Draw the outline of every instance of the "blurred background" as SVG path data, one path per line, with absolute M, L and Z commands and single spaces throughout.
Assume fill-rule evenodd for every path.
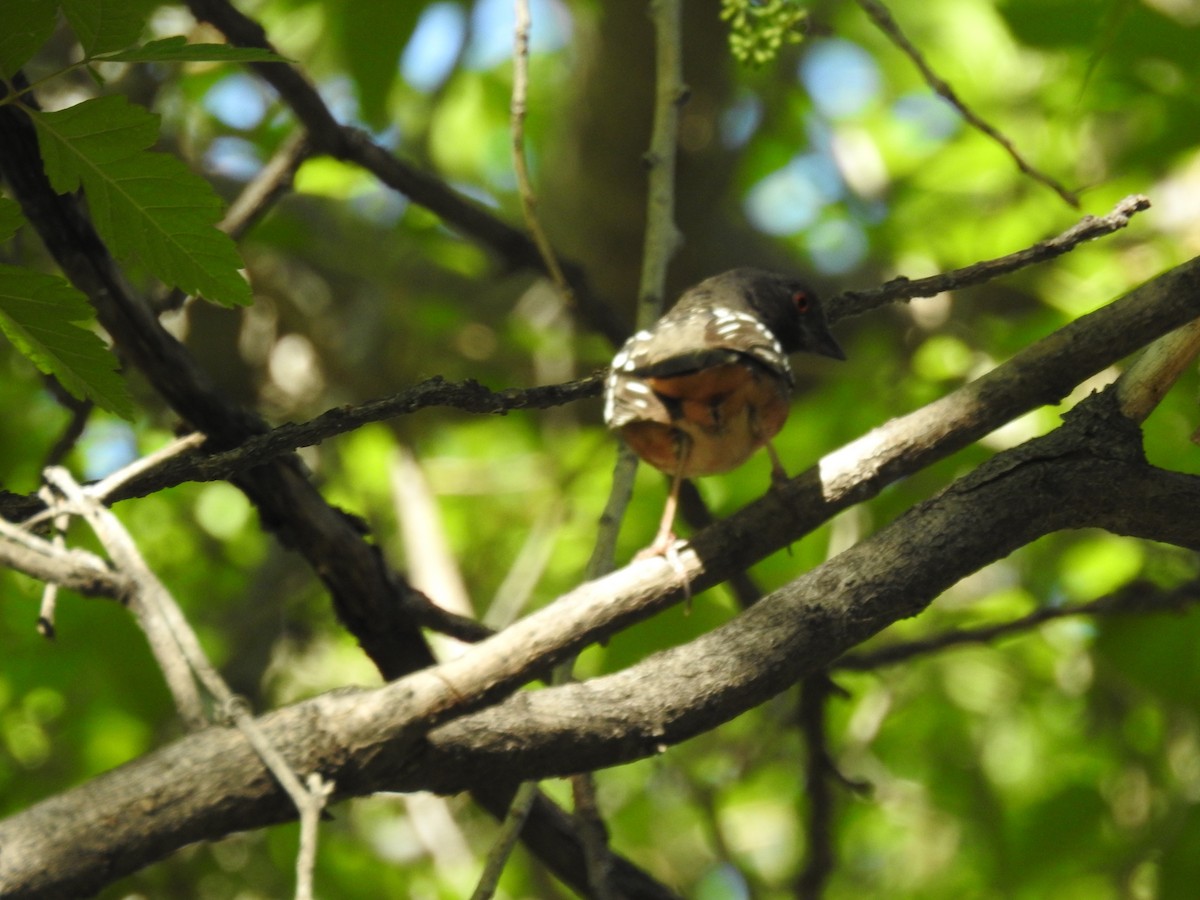
M 947 270 L 1023 248 L 1139 192 L 1154 203 L 1123 232 L 982 287 L 889 308 L 837 325 L 848 362 L 797 358 L 799 394 L 777 449 L 793 474 L 869 429 L 946 393 L 1037 339 L 1200 251 L 1200 102 L 1196 0 L 928 0 L 891 5 L 901 28 L 967 105 L 1006 135 L 1035 167 L 1081 193 L 1079 211 L 1019 171 L 1000 146 L 967 125 L 855 3 L 816 0 L 795 43 L 767 29 L 734 35 L 737 47 L 775 52 L 740 63 L 719 3 L 687 3 L 676 216 L 684 241 L 670 268 L 671 292 L 737 264 L 804 272 L 824 295 Z M 845 775 L 871 783 L 869 795 L 840 792 L 833 829 L 840 858 L 827 897 L 1193 897 L 1200 877 L 1200 614 L 1064 619 L 999 642 L 930 654 L 880 671 L 832 673 L 847 694 L 830 703 L 830 751 Z M 434 374 L 504 388 L 562 381 L 605 367 L 615 347 L 535 273 L 514 267 L 358 169 L 325 157 L 301 165 L 293 189 L 241 243 L 256 302 L 242 311 L 191 303 L 166 319 L 230 395 L 281 424 L 396 392 Z M 438 601 L 499 627 L 581 581 L 617 450 L 595 403 L 492 418 L 431 409 L 333 439 L 302 453 L 329 500 L 364 518 L 388 558 Z M 386 4 L 365 0 L 267 0 L 239 4 L 316 83 L 337 116 L 514 224 L 522 223 L 511 154 L 512 4 L 507 0 Z M 559 253 L 582 265 L 594 293 L 632 330 L 641 254 L 655 59 L 645 3 L 534 0 L 527 142 L 542 222 Z M 690 898 L 790 897 L 806 855 L 804 749 L 791 692 L 662 756 L 597 776 L 615 847 Z M 308 569 L 262 533 L 253 510 L 233 486 L 186 484 L 116 508 L 153 568 L 179 599 L 230 683 L 262 710 L 341 685 L 379 682 Z M 181 732 L 145 644 L 128 613 L 111 602 L 64 598 L 53 644 L 35 633 L 40 585 L 0 572 L 0 814 L 7 814 L 167 742 Z M 82 73 L 49 81 L 38 96 L 52 108 L 100 91 L 124 94 L 162 115 L 163 142 L 232 199 L 297 131 L 293 115 L 254 73 L 231 65 L 102 66 L 103 89 Z M 341 805 L 323 827 L 316 882 L 323 896 L 449 898 L 468 894 L 495 826 L 465 798 L 379 796 Z M 1097 532 L 1053 535 L 976 574 L 876 641 L 893 643 L 1103 596 L 1139 578 L 1167 587 L 1197 576 L 1194 554 Z M 107 891 L 104 896 L 273 898 L 291 892 L 294 825 L 190 848 Z M 996 452 L 1056 427 L 1061 408 L 1034 412 L 842 516 L 752 573 L 767 590 L 822 562 Z M 23 357 L 0 345 L 0 486 L 27 494 L 72 416 Z M 176 423 L 147 385 L 132 375 L 141 411 L 132 424 L 95 412 L 67 460 L 78 476 L 96 478 L 167 442 Z M 604 673 L 711 629 L 738 610 L 719 588 L 584 653 L 579 675 Z M 1197 473 L 1195 372 L 1190 373 L 1145 425 L 1147 454 L 1156 465 Z M 667 487 L 662 476 L 643 467 L 620 542 L 620 562 L 650 541 Z M 767 489 L 767 459 L 698 485 L 716 515 L 727 515 Z M 519 851 L 500 886 L 505 897 L 564 897 L 567 893 Z M 178 6 L 155 7 L 146 36 L 220 40 Z M 78 56 L 65 26 L 29 71 L 44 76 Z M 35 239 L 6 248 L 6 260 L 37 255 Z

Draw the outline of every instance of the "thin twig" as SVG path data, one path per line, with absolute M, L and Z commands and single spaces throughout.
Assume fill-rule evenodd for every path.
M 407 446 L 401 445 L 391 456 L 387 467 L 393 506 L 408 569 L 407 577 L 414 590 L 427 597 L 436 597 L 438 606 L 447 612 L 463 617 L 471 616 L 473 608 L 460 568 L 454 556 L 438 507 L 436 498 L 416 458 Z
M 536 212 L 536 200 L 527 165 L 524 137 L 528 75 L 529 35 L 531 24 L 528 0 L 515 0 L 514 80 L 511 104 L 511 130 L 514 165 L 524 218 L 546 268 L 561 296 L 569 303 L 573 302 L 572 292 Z M 518 787 L 498 835 L 488 855 L 484 870 L 472 896 L 472 900 L 488 900 L 493 896 L 500 877 L 538 794 L 537 783 L 525 782 Z M 579 834 L 587 863 L 588 881 L 598 897 L 605 898 L 609 895 L 607 874 L 597 875 L 602 871 L 594 862 L 598 854 L 607 848 L 597 849 L 594 829 L 587 827 L 592 821 L 586 817 L 579 821 L 579 795 L 590 796 L 594 802 L 594 789 L 576 787 L 576 818 L 580 823 Z M 572 659 L 555 670 L 555 682 L 565 681 L 571 678 Z M 581 776 L 577 776 L 571 780 L 574 786 Z
M 286 138 L 269 161 L 246 185 L 238 196 L 229 206 L 218 227 L 235 240 L 239 240 L 291 189 L 297 171 L 312 152 L 307 136 L 303 131 L 297 131 Z
M 528 0 L 515 0 L 514 7 L 516 20 L 514 38 L 513 83 L 511 103 L 511 132 L 514 167 L 524 219 L 547 271 L 559 292 L 568 304 L 574 304 L 573 291 L 564 274 L 555 252 L 537 214 L 537 200 L 528 169 L 524 130 L 527 106 L 529 51 L 529 37 L 531 22 Z
M 53 640 L 56 635 L 55 617 L 59 586 L 54 580 L 45 582 L 36 626 L 39 633 L 48 640 Z M 50 540 L 52 545 L 57 549 L 65 552 L 66 548 L 64 534 L 70 519 L 62 514 L 54 518 L 52 534 Z M 50 492 L 44 484 L 38 494 L 49 506 L 54 501 Z
M 140 496 L 188 481 L 209 481 L 223 479 L 298 448 L 317 444 L 330 437 L 356 429 L 368 423 L 381 421 L 432 407 L 445 407 L 476 413 L 502 415 L 514 410 L 550 408 L 597 395 L 602 389 L 602 374 L 597 374 L 564 384 L 492 391 L 475 381 L 449 382 L 438 376 L 389 397 L 354 406 L 337 407 L 301 424 L 290 423 L 263 434 L 255 435 L 234 448 L 207 454 L 199 450 L 184 453 L 135 478 L 109 494 L 112 501 Z
M 84 490 L 86 495 L 102 503 L 106 502 L 121 487 L 147 473 L 155 470 L 190 450 L 197 448 L 205 442 L 205 434 L 194 433 L 178 439 L 153 452 L 137 459 Z M 31 529 L 58 514 L 49 499 L 43 495 L 47 508 L 24 520 L 22 528 Z M 57 467 L 45 467 L 57 471 Z
M 682 243 L 682 237 L 675 222 L 675 178 L 678 134 L 679 110 L 687 95 L 682 66 L 682 16 L 680 0 L 652 0 L 649 10 L 655 29 L 656 84 L 654 115 L 649 149 L 645 158 L 649 172 L 647 196 L 646 228 L 639 291 L 637 325 L 641 330 L 649 327 L 662 315 L 667 271 L 671 259 Z
M 871 651 L 845 654 L 835 662 L 835 668 L 863 671 L 894 665 L 912 658 L 967 644 L 985 644 L 1010 635 L 1027 632 L 1047 622 L 1067 617 L 1132 613 L 1179 612 L 1200 602 L 1200 579 L 1166 591 L 1146 582 L 1134 582 L 1114 593 L 1080 605 L 1043 607 L 1012 621 L 974 628 L 952 630 L 923 639 L 897 644 Z
M 649 8 L 655 34 L 656 74 L 655 106 L 650 146 L 646 159 L 649 169 L 646 226 L 638 302 L 638 328 L 648 328 L 662 313 L 668 263 L 683 240 L 674 220 L 675 167 L 677 151 L 679 106 L 686 97 L 682 66 L 682 10 L 680 0 L 652 0 Z M 597 801 L 594 777 L 582 772 L 572 778 L 572 787 L 592 893 L 600 900 L 607 900 L 615 896 L 611 878 L 612 854 Z M 609 497 L 602 515 L 595 545 L 585 575 L 592 580 L 610 572 L 615 564 L 615 544 L 631 494 L 637 466 L 637 456 L 622 443 L 618 456 Z
M 958 269 L 921 279 L 896 278 L 876 289 L 843 292 L 830 300 L 829 319 L 833 321 L 862 314 L 893 301 L 934 296 L 942 292 L 982 283 L 1025 267 L 1063 255 L 1084 242 L 1113 233 L 1127 226 L 1133 215 L 1150 208 L 1150 200 L 1142 195 L 1131 195 L 1121 200 L 1108 215 L 1098 217 L 1087 215 L 1065 232 L 1026 248 L 1001 257 L 983 261 Z
M 48 540 L 27 532 L 0 517 L 0 566 L 18 571 L 32 578 L 64 587 L 87 596 L 125 597 L 130 589 L 128 581 L 122 574 L 112 570 L 105 561 L 93 554 L 80 549 L 68 549 Z
M 94 532 L 117 570 L 129 576 L 132 587 L 125 600 L 143 631 L 174 700 L 181 718 L 190 730 L 198 730 L 208 724 L 203 701 L 188 660 L 182 652 L 174 629 L 159 607 L 157 594 L 165 590 L 148 568 L 132 540 L 111 512 L 98 502 L 89 498 L 65 469 L 51 467 L 44 471 L 44 479 L 64 499 L 51 510 L 55 516 L 66 513 L 80 516 Z
M 471 895 L 471 900 L 489 900 L 493 896 L 508 859 L 514 849 L 522 828 L 537 797 L 538 791 L 536 782 L 524 782 L 518 788 L 500 828 L 497 838 L 493 843 L 486 859 L 484 868 L 474 890 Z
M 560 502 L 555 502 L 541 512 L 535 521 L 509 569 L 497 589 L 482 618 L 484 623 L 491 628 L 502 628 L 514 621 L 525 607 L 551 560 L 566 512 L 564 505 Z
M 574 807 L 574 819 L 581 836 L 589 878 L 589 885 L 596 900 L 618 900 L 612 881 L 613 857 L 608 840 L 608 830 L 604 822 L 597 796 L 597 789 L 594 774 L 590 772 L 581 772 L 570 777 Z
M 297 881 L 295 900 L 313 900 L 313 877 L 321 813 L 334 789 L 334 782 L 325 779 L 317 772 L 310 772 L 303 784 L 282 754 L 266 736 L 243 700 L 233 694 L 221 681 L 222 692 L 228 696 L 224 709 L 227 716 L 245 737 L 286 792 L 298 811 L 301 831 L 296 863 Z
M 1072 207 L 1078 208 L 1080 204 L 1078 195 L 1050 176 L 1042 172 L 1026 161 L 1007 137 L 973 111 L 958 97 L 953 88 L 935 73 L 918 48 L 909 41 L 888 9 L 878 0 L 856 0 L 869 17 L 916 66 L 929 86 L 953 106 L 968 123 L 1000 145 L 1014 161 L 1020 170 L 1033 179 L 1051 189 Z
M 806 835 L 807 845 L 805 863 L 796 880 L 795 896 L 801 900 L 819 900 L 835 865 L 835 851 L 833 829 L 834 803 L 831 772 L 834 768 L 827 745 L 828 738 L 825 719 L 827 701 L 831 691 L 831 682 L 824 672 L 805 678 L 800 687 L 799 722 L 807 747 L 805 779 L 805 795 L 808 806 Z
M 593 580 L 615 569 L 616 549 L 621 525 L 627 508 L 632 496 L 638 458 L 627 444 L 619 441 L 613 471 L 612 482 L 606 502 L 598 520 L 593 550 L 586 566 L 584 576 L 586 580 Z
M 298 854 L 296 900 L 312 900 L 312 877 L 316 848 L 316 832 L 321 811 L 334 786 L 323 780 L 317 772 L 309 774 L 307 789 L 277 748 L 269 741 L 243 700 L 234 694 L 206 656 L 198 638 L 173 596 L 146 564 L 132 538 L 97 496 L 86 493 L 63 468 L 45 469 L 46 482 L 61 494 L 65 502 L 57 511 L 78 514 L 88 523 L 118 569 L 130 577 L 133 587 L 127 599 L 145 633 L 176 700 L 181 716 L 194 729 L 209 724 L 195 684 L 197 679 L 220 706 L 224 716 L 236 725 L 296 805 L 301 823 L 300 850 Z
M 90 487 L 88 491 L 89 495 L 102 502 L 106 500 L 123 485 L 137 478 L 141 475 L 190 450 L 201 446 L 205 441 L 205 434 L 193 433 L 177 439 L 118 470 L 112 473 Z
M 650 146 L 645 157 L 649 172 L 648 180 L 646 226 L 639 289 L 637 321 L 639 329 L 650 327 L 662 314 L 668 264 L 681 243 L 681 236 L 674 220 L 675 165 L 677 152 L 679 105 L 687 98 L 682 72 L 681 6 L 679 0 L 652 0 L 649 11 L 655 28 L 656 76 L 655 106 Z M 632 491 L 637 465 L 637 456 L 623 442 L 618 451 L 609 498 L 602 514 L 595 548 L 587 568 L 587 578 L 597 578 L 614 566 L 616 540 Z
M 702 814 L 700 818 L 705 826 L 714 851 L 713 856 L 717 864 L 738 872 L 743 880 L 746 900 L 756 900 L 761 894 L 761 885 L 756 883 L 754 870 L 739 868 L 737 863 L 738 855 L 727 836 L 717 804 L 717 789 L 708 778 L 692 776 L 686 779 L 684 783 L 692 803 L 699 807 Z M 739 782 L 743 767 L 739 766 L 735 771 L 731 779 L 735 783 Z

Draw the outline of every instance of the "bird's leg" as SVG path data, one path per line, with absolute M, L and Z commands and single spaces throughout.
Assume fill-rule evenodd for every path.
M 765 445 L 768 451 L 772 465 L 771 481 L 773 487 L 777 488 L 781 487 L 789 480 L 789 476 L 784 468 L 777 452 L 772 444 L 769 440 Z M 792 556 L 792 545 L 790 542 L 786 548 L 789 556 Z
M 773 486 L 777 487 L 788 481 L 788 476 L 780 458 L 770 439 L 762 440 L 763 436 L 757 410 L 751 406 L 749 413 L 749 428 L 755 440 L 764 443 L 770 458 L 772 467 L 771 480 Z
M 677 539 L 674 533 L 673 524 L 678 506 L 678 496 L 682 479 L 678 469 L 672 478 L 671 485 L 658 531 L 650 548 L 655 555 L 665 554 L 674 544 Z
M 777 487 L 787 482 L 789 477 L 776 450 L 771 442 L 767 441 L 765 445 L 771 461 L 772 466 L 771 479 L 773 486 Z
M 655 538 L 650 545 L 638 554 L 639 558 L 644 558 L 652 556 L 667 556 L 677 540 L 673 530 L 673 525 L 678 506 L 678 497 L 682 480 L 682 473 L 686 460 L 686 454 L 681 453 L 677 467 L 672 477 L 671 484 L 658 531 Z
M 682 582 L 685 593 L 685 613 L 690 613 L 691 599 L 690 584 L 676 548 L 677 539 L 672 528 L 677 510 L 680 489 L 690 450 L 691 438 L 679 431 L 676 436 L 677 464 L 671 480 L 671 484 L 658 531 L 654 540 L 649 546 L 636 555 L 639 560 L 655 556 L 662 556 Z

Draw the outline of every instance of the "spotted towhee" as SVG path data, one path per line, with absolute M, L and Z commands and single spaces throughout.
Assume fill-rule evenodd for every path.
M 830 333 L 817 298 L 803 283 L 787 276 L 741 267 L 710 278 L 689 289 L 655 325 L 632 336 L 615 356 L 606 384 L 604 416 L 609 427 L 619 432 L 642 459 L 673 477 L 659 532 L 646 553 L 665 554 L 674 542 L 672 527 L 682 478 L 726 472 L 744 463 L 759 447 L 768 446 L 775 477 L 787 477 L 770 441 L 788 418 L 793 378 L 787 355 L 803 350 L 843 360 L 844 354 Z

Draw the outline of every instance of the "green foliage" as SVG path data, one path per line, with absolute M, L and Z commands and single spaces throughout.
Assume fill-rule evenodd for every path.
M 761 66 L 773 61 L 784 46 L 802 41 L 802 28 L 808 17 L 807 11 L 795 0 L 722 0 L 721 19 L 730 22 L 729 44 L 732 54 L 739 62 L 753 66 Z
M 9 240 L 24 223 L 24 218 L 19 206 L 16 202 L 0 196 L 0 241 Z
M 123 0 L 119 2 L 94 3 L 89 0 L 63 0 L 61 7 L 79 41 L 85 56 L 95 56 L 124 48 L 135 42 L 142 32 L 150 12 L 157 4 L 150 0 Z
M 533 279 L 347 161 L 315 157 L 240 244 L 256 290 L 253 307 L 232 245 L 213 230 L 221 205 L 194 172 L 211 172 L 223 196 L 234 196 L 294 131 L 295 116 L 247 70 L 205 64 L 278 59 L 257 51 L 188 42 L 142 2 L 62 5 L 80 48 L 54 32 L 58 3 L 9 2 L 0 36 L 0 73 L 25 67 L 50 112 L 35 114 L 43 153 L 58 190 L 82 189 L 110 247 L 140 275 L 210 293 L 230 309 L 191 304 L 169 321 L 228 395 L 280 422 L 381 396 L 435 374 L 506 388 L 569 377 L 604 366 L 613 350 Z M 871 786 L 862 796 L 834 786 L 832 898 L 1187 897 L 1194 893 L 1200 844 L 1200 625 L 1194 612 L 1064 619 L 983 644 L 931 652 L 875 672 L 834 670 L 827 745 L 840 771 Z M 1104 213 L 1124 193 L 1149 192 L 1156 208 L 1125 231 L 1005 279 L 836 324 L 848 362 L 796 359 L 799 394 L 776 447 L 792 474 L 891 418 L 940 397 L 1074 318 L 1196 252 L 1200 132 L 1192 29 L 1181 6 L 1083 0 L 937 0 L 891 7 L 906 33 L 964 100 L 1043 169 L 1083 192 L 1086 213 Z M 730 265 L 762 262 L 809 273 L 824 296 L 999 256 L 1066 229 L 1081 215 L 1020 174 L 1005 154 L 929 91 L 909 61 L 851 3 L 810 9 L 814 28 L 793 70 L 754 71 L 799 39 L 799 4 L 726 2 L 722 16 L 690 16 L 677 220 L 685 242 L 672 267 L 673 289 Z M 493 418 L 431 409 L 324 442 L 303 455 L 324 496 L 364 522 L 381 554 L 440 602 L 460 590 L 465 612 L 522 615 L 579 583 L 609 486 L 615 443 L 590 404 Z M 701 737 L 640 762 L 598 773 L 602 808 L 616 847 L 686 896 L 790 897 L 806 852 L 810 801 L 792 691 Z M 184 486 L 116 506 L 154 571 L 177 596 L 222 670 L 258 711 L 378 675 L 338 621 L 316 576 L 272 538 L 240 491 L 218 483 Z M 584 267 L 595 293 L 631 322 L 644 210 L 644 140 L 654 68 L 643 4 L 561 4 L 570 42 L 536 54 L 527 131 L 544 223 L 555 245 Z M 331 102 L 339 118 L 374 129 L 388 148 L 519 224 L 508 135 L 509 62 L 481 50 L 495 32 L 470 19 L 479 4 L 445 4 L 471 23 L 436 89 L 405 84 L 397 66 L 428 3 L 374 4 L 361 0 L 270 0 L 246 9 Z M 126 609 L 64 594 L 53 644 L 34 633 L 40 585 L 0 572 L 0 814 L 6 815 L 167 742 L 181 731 L 152 660 Z M 138 378 L 129 400 L 77 294 L 54 277 L 16 202 L 0 197 L 0 318 L 16 347 L 0 346 L 0 484 L 27 493 L 69 421 L 21 353 L 76 392 L 133 418 L 130 425 L 94 416 L 65 463 L 92 478 L 166 443 L 177 419 Z M 1090 531 L 1051 535 L 976 573 L 862 649 L 929 638 L 1102 596 L 1138 580 L 1168 588 L 1200 572 L 1192 553 Z M 496 826 L 461 797 L 438 802 L 439 846 L 422 843 L 419 812 L 391 795 L 341 804 L 321 830 L 317 890 L 325 896 L 465 896 Z M 1097 385 L 1088 384 L 1060 407 L 1041 409 L 865 502 L 751 572 L 764 591 L 784 584 L 923 501 L 997 452 L 1056 426 L 1058 414 Z M 186 850 L 108 889 L 106 896 L 284 896 L 291 893 L 297 830 L 287 825 Z M 722 587 L 586 650 L 580 676 L 611 672 L 715 628 L 738 613 L 732 594 Z M 1145 426 L 1146 453 L 1156 466 L 1194 474 L 1197 373 L 1189 372 Z M 769 234 L 747 222 L 748 195 L 781 173 L 807 178 L 783 206 L 811 203 L 808 218 Z M 836 91 L 867 83 L 861 103 L 815 104 L 806 66 L 825 51 L 852 51 L 874 77 L 833 79 Z M 617 553 L 623 563 L 651 538 L 667 487 L 663 477 L 642 467 Z M 718 518 L 762 495 L 771 481 L 767 460 L 697 484 Z M 519 854 L 502 880 L 502 896 L 546 896 L 547 875 Z M 863 255 L 838 269 L 826 261 L 856 239 Z M 413 481 L 425 491 L 426 509 L 398 498 Z M 727 39 L 745 67 L 720 57 Z M 67 542 L 96 548 L 77 527 Z M 545 787 L 569 805 L 566 784 Z
M 5 11 L 5 27 L 0 30 L 0 76 L 10 80 L 17 72 L 49 38 L 55 27 L 57 3 L 53 0 L 30 0 L 26 2 L 7 4 Z
M 65 194 L 83 187 L 98 231 L 118 257 L 138 261 L 167 283 L 226 305 L 249 303 L 250 288 L 238 272 L 240 260 L 233 242 L 215 227 L 223 204 L 209 186 L 175 157 L 147 150 L 158 138 L 158 118 L 116 96 L 92 99 L 57 112 L 31 112 L 49 179 L 56 190 Z
M 127 419 L 133 417 L 133 404 L 127 388 L 116 370 L 116 361 L 96 334 L 77 323 L 90 321 L 93 313 L 85 297 L 58 278 L 0 264 L 0 331 L 43 372 L 53 376 L 75 397 L 88 400 Z
M 209 186 L 173 156 L 148 150 L 159 138 L 158 119 L 118 96 L 93 99 L 55 112 L 27 109 L 36 127 L 47 173 L 55 189 L 64 194 L 83 188 L 98 230 L 116 256 L 139 264 L 170 285 L 228 306 L 250 302 L 249 286 L 239 273 L 242 263 L 233 242 L 215 227 L 223 205 Z M 0 275 L 5 304 L 0 329 L 42 371 L 55 376 L 74 397 L 87 398 L 127 419 L 133 414 L 129 392 L 117 374 L 115 361 L 95 336 L 73 323 L 90 321 L 81 296 L 56 280 L 31 271 L 5 266 Z M 79 41 L 85 58 L 59 72 L 97 61 L 141 63 L 182 61 L 269 62 L 283 59 L 270 51 L 210 44 L 189 44 L 183 36 L 173 36 L 134 47 L 155 4 L 142 0 L 98 4 L 73 0 L 61 6 Z M 52 33 L 58 3 L 36 1 L 17 5 L 0 41 L 0 75 L 11 79 Z M 24 221 L 14 203 L 0 197 L 0 240 L 10 239 Z

